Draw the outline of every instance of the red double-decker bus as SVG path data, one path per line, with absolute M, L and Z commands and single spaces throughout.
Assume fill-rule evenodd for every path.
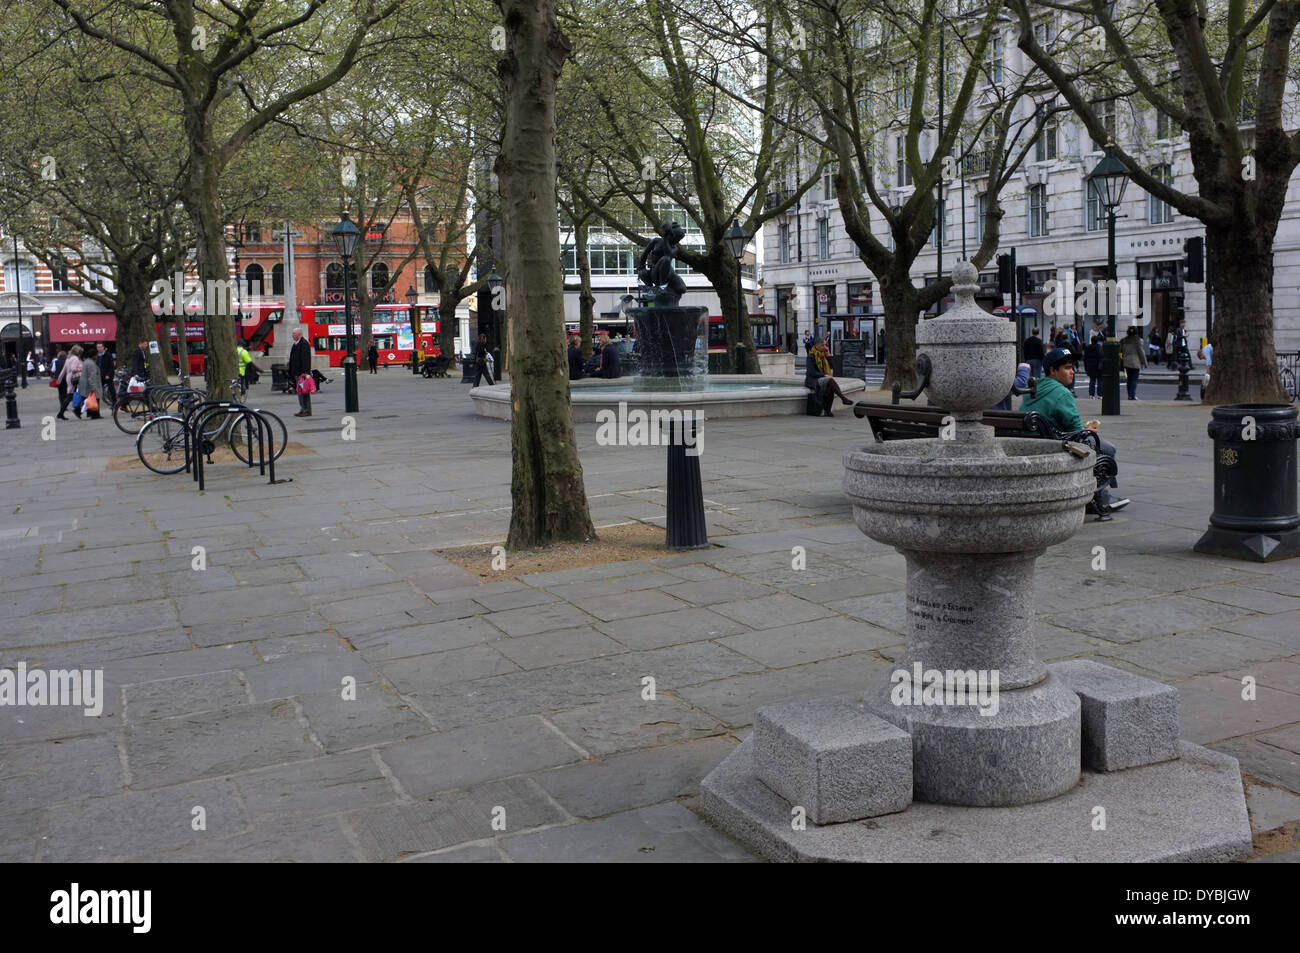
M 779 338 L 775 316 L 763 313 L 751 313 L 749 317 L 752 331 L 755 351 L 764 352 L 775 352 L 780 350 Z M 722 353 L 726 351 L 726 334 L 723 316 L 712 314 L 709 318 L 708 349 L 710 353 Z
M 274 343 L 274 328 L 284 318 L 284 306 L 282 302 L 268 301 L 257 301 L 241 305 L 239 311 L 238 338 L 250 352 L 267 351 Z M 207 346 L 200 306 L 196 305 L 187 309 L 185 329 L 189 376 L 203 376 L 205 369 Z M 173 371 L 179 371 L 179 360 L 177 356 L 177 324 L 168 320 L 167 325 L 173 356 Z M 157 326 L 159 337 L 163 332 L 164 323 L 159 319 Z M 155 305 L 155 314 L 160 314 L 160 309 Z
M 412 329 L 410 305 L 405 304 L 377 304 L 372 311 L 372 336 L 378 351 L 380 365 L 410 365 L 412 352 L 420 351 L 421 356 L 437 356 L 439 352 L 436 343 L 440 322 L 421 317 L 428 311 L 423 307 L 417 308 L 417 327 Z M 308 334 L 314 352 L 328 356 L 330 367 L 340 367 L 346 354 L 346 328 L 344 307 L 338 304 L 301 306 L 302 322 L 309 327 Z M 360 352 L 361 323 L 358 309 L 354 306 L 352 316 L 358 363 L 364 365 L 366 356 Z

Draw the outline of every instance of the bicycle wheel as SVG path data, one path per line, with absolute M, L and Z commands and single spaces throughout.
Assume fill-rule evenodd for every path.
M 256 458 L 258 442 L 258 425 L 255 420 L 249 419 L 248 412 L 241 412 L 232 423 L 229 435 L 229 439 L 232 450 L 242 463 L 247 464 Z M 267 449 L 270 455 L 270 459 L 277 460 L 282 456 L 287 444 L 287 430 L 282 420 L 270 411 L 260 410 L 257 412 L 267 420 L 271 434 L 270 445 Z
M 136 435 L 148 418 L 149 410 L 146 401 L 139 395 L 128 395 L 120 398 L 113 409 L 113 417 L 115 424 L 122 432 L 132 435 Z
M 137 454 L 147 468 L 159 474 L 174 474 L 184 469 L 186 463 L 185 444 L 185 424 L 182 418 L 171 416 L 161 416 L 150 420 L 140 431 L 136 438 Z

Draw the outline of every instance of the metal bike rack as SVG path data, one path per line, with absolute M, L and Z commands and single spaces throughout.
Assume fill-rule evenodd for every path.
M 203 438 L 203 426 L 211 418 L 222 413 L 244 413 L 243 424 L 251 448 L 251 423 L 256 420 L 258 433 L 258 467 L 260 475 L 267 475 L 269 466 L 269 484 L 292 482 L 292 478 L 277 479 L 275 475 L 273 433 L 270 423 L 262 415 L 259 410 L 234 401 L 203 401 L 188 409 L 185 419 L 185 441 L 186 469 L 198 484 L 201 492 L 205 489 L 204 456 L 211 453 Z M 247 467 L 253 468 L 251 451 Z M 267 447 L 272 451 L 268 460 Z

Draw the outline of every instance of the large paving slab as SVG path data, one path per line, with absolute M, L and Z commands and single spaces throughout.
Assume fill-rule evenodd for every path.
M 285 421 L 311 454 L 284 459 L 281 486 L 236 467 L 214 466 L 208 492 L 137 469 L 104 471 L 108 457 L 129 453 L 129 438 L 108 430 L 101 445 L 40 440 L 38 428 L 7 431 L 0 461 L 0 584 L 0 666 L 103 667 L 107 698 L 98 719 L 68 709 L 0 709 L 0 860 L 291 861 L 716 860 L 753 857 L 686 809 L 701 779 L 748 730 L 757 707 L 787 700 L 858 695 L 900 655 L 906 624 L 903 557 L 859 533 L 841 489 L 841 452 L 868 439 L 861 422 L 841 415 L 811 428 L 803 417 L 713 421 L 702 469 L 711 546 L 708 550 L 481 581 L 433 549 L 503 539 L 510 523 L 510 427 L 475 417 L 459 381 L 418 381 L 421 409 L 412 412 L 409 374 L 365 378 L 357 442 L 338 440 L 342 389 L 318 394 L 320 421 Z M 1090 523 L 1040 559 L 1035 591 L 1038 644 L 1045 659 L 1090 658 L 1179 686 L 1185 734 L 1239 758 L 1251 788 L 1257 825 L 1284 818 L 1300 790 L 1300 560 L 1258 565 L 1193 554 L 1213 502 L 1207 408 L 1142 402 L 1107 423 L 1124 455 L 1123 491 L 1134 503 L 1109 524 Z M 594 520 L 601 525 L 634 519 L 663 526 L 665 474 L 636 448 L 599 447 L 590 428 L 577 433 Z M 24 416 L 48 410 L 31 390 L 17 397 Z M 191 831 L 189 811 L 205 805 L 209 830 Z M 506 808 L 506 830 L 483 827 L 494 806 Z M 412 440 L 412 427 L 427 418 L 438 439 Z M 192 546 L 205 546 L 208 569 L 191 570 Z M 1244 676 L 1256 681 L 1254 701 L 1240 698 Z M 1095 546 L 1106 548 L 1106 570 L 1092 569 Z

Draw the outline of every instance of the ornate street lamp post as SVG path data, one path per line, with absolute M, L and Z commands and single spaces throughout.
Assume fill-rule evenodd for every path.
M 741 269 L 741 260 L 750 237 L 739 224 L 737 219 L 733 219 L 733 224 L 724 235 L 724 240 L 737 262 L 737 312 L 738 316 L 737 333 L 738 337 L 735 347 L 733 373 L 743 373 L 743 325 L 748 319 L 743 302 L 743 287 Z
M 345 411 L 349 413 L 359 412 L 357 389 L 357 362 L 352 324 L 350 275 L 350 261 L 359 237 L 359 230 L 345 212 L 341 220 L 332 231 L 338 252 L 343 260 L 346 334 L 346 347 L 347 353 L 343 361 L 345 384 Z
M 1088 187 L 1095 189 L 1100 202 L 1106 208 L 1108 233 L 1108 271 L 1109 287 L 1116 292 L 1107 294 L 1107 337 L 1103 350 L 1102 416 L 1120 416 L 1119 361 L 1119 345 L 1116 335 L 1117 282 L 1116 271 L 1115 236 L 1116 210 L 1122 201 L 1127 181 L 1127 174 L 1123 165 L 1114 155 L 1115 143 L 1109 138 L 1106 144 L 1106 154 L 1094 169 L 1088 181 Z
M 421 325 L 417 312 L 418 293 L 412 284 L 404 296 L 409 305 L 409 321 L 413 336 L 412 359 L 412 373 L 417 374 L 424 357 L 422 348 Z

